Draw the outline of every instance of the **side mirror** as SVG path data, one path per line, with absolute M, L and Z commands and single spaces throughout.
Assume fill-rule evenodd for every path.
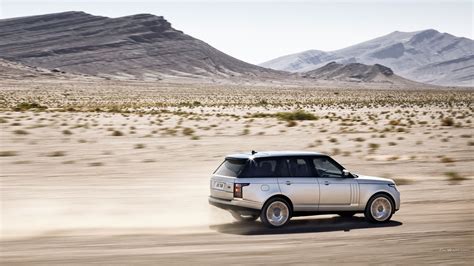
M 348 170 L 344 169 L 343 170 L 343 177 L 349 177 L 350 176 L 350 172 Z

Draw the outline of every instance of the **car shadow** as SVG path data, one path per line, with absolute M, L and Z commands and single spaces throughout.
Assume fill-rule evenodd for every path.
M 402 225 L 403 223 L 396 221 L 390 221 L 386 223 L 378 224 L 368 223 L 365 218 L 356 216 L 348 218 L 345 218 L 337 216 L 338 217 L 290 220 L 288 224 L 281 228 L 271 228 L 267 227 L 258 221 L 250 222 L 238 222 L 226 224 L 215 225 L 211 225 L 210 229 L 217 231 L 221 233 L 241 235 L 260 235 L 281 234 L 304 233 L 314 233 L 338 231 L 343 231 L 347 232 L 356 229 L 376 228 L 387 227 L 393 227 Z

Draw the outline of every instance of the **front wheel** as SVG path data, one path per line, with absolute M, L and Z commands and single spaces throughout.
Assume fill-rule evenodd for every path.
M 242 222 L 251 222 L 256 220 L 260 216 L 256 215 L 245 215 L 241 214 L 238 212 L 234 211 L 230 211 L 231 214 L 237 221 Z
M 291 211 L 290 206 L 286 200 L 279 198 L 274 198 L 265 203 L 260 216 L 261 221 L 266 225 L 270 227 L 280 227 L 286 224 L 289 220 L 291 216 Z
M 392 216 L 393 212 L 393 204 L 391 199 L 387 196 L 383 194 L 378 194 L 371 198 L 368 203 L 366 207 L 365 214 L 366 219 L 370 222 L 377 223 L 381 223 L 389 221 Z

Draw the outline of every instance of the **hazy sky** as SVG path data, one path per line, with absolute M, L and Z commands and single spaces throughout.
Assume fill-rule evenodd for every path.
M 247 62 L 260 63 L 284 55 L 311 49 L 316 49 L 328 51 L 338 49 L 387 34 L 393 31 L 415 31 L 432 28 L 444 32 L 473 39 L 473 20 L 474 8 L 473 1 L 434 1 L 420 0 L 410 1 L 406 0 L 350 1 L 264 1 L 191 1 L 162 1 L 158 0 L 118 1 L 101 0 L 97 1 L 87 0 L 28 0 L 0 0 L 0 18 L 6 18 L 75 10 L 103 16 L 116 17 L 140 13 L 150 13 L 163 16 L 172 23 L 173 27 L 204 41 L 222 51 Z

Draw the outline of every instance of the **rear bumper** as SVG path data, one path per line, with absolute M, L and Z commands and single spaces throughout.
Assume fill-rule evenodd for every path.
M 259 214 L 261 206 L 257 203 L 241 200 L 226 200 L 217 198 L 210 196 L 208 200 L 210 205 L 226 210 L 235 211 L 241 213 L 246 213 Z

